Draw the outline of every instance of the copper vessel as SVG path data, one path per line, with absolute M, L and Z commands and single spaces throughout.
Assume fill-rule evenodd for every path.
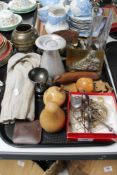
M 26 24 L 20 24 L 20 25 L 16 27 L 17 28 L 13 31 L 12 35 L 11 40 L 14 46 L 17 50 L 17 51 L 22 52 L 28 52 L 33 50 L 33 47 L 35 43 L 35 41 L 38 36 L 36 29 L 31 26 L 32 25 Z

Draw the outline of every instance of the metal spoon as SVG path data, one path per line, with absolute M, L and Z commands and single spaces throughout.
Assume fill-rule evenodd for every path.
M 70 99 L 71 97 L 71 106 L 75 109 L 77 109 L 81 107 L 82 103 L 82 98 L 79 96 L 75 96 L 71 95 Z
M 88 116 L 88 131 L 91 132 L 92 132 L 92 115 L 90 105 L 90 100 L 88 95 L 86 94 L 84 94 L 83 97 L 84 109 Z M 86 112 L 86 110 L 87 110 L 87 111 Z

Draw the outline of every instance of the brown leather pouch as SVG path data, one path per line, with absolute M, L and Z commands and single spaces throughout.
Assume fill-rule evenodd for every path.
M 41 140 L 41 132 L 42 130 L 38 120 L 36 120 L 32 122 L 27 121 L 23 121 L 17 122 L 16 121 L 15 126 L 14 128 L 12 141 L 16 144 L 38 144 Z

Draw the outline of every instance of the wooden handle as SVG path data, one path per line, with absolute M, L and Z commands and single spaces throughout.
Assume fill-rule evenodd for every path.
M 54 82 L 55 82 L 63 84 L 75 82 L 80 78 L 84 77 L 85 78 L 92 78 L 94 80 L 98 80 L 99 79 L 99 75 L 95 72 L 65 72 L 67 73 L 63 73 L 62 75 L 55 77 Z

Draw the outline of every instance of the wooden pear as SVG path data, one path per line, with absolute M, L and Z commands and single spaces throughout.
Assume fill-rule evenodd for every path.
M 63 130 L 63 128 L 65 124 L 65 114 L 63 110 L 59 107 L 59 105 L 54 102 L 48 102 L 45 107 L 43 111 L 41 112 L 39 120 L 42 128 L 46 131 L 50 133 L 54 133 L 60 131 L 62 128 Z

